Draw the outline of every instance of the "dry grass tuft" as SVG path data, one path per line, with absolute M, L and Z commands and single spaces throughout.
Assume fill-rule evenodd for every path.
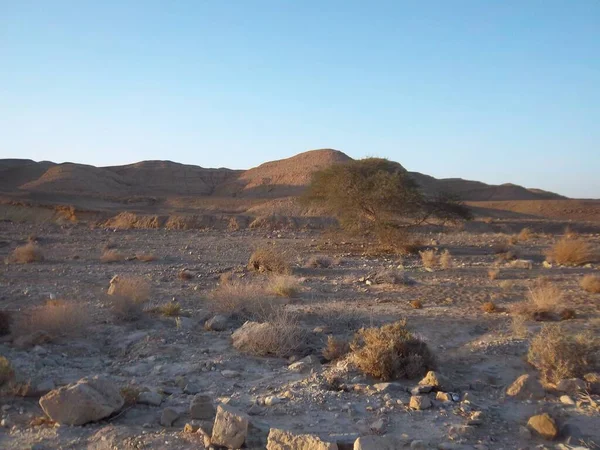
M 407 330 L 405 321 L 400 321 L 382 326 L 383 327 L 363 328 L 357 332 L 351 344 L 353 362 L 362 373 L 385 381 L 400 378 L 412 378 L 423 375 L 429 370 L 434 369 L 434 359 L 425 343 L 413 335 Z
M 419 300 L 412 300 L 410 303 L 411 307 L 414 309 L 422 309 L 423 307 L 423 305 L 421 301 Z
M 9 334 L 10 334 L 11 330 L 12 320 L 12 315 L 9 311 L 0 310 L 0 336 L 5 336 Z
M 584 290 L 590 293 L 600 293 L 600 276 L 589 274 L 584 276 L 581 280 L 580 285 Z
M 525 242 L 533 238 L 534 234 L 530 228 L 526 227 L 521 230 L 517 236 L 517 240 L 520 242 Z
M 150 294 L 150 285 L 146 279 L 138 277 L 123 277 L 117 276 L 112 279 L 108 294 L 112 296 L 112 310 L 114 314 L 118 319 L 126 321 L 133 321 L 140 318 L 144 309 L 144 304 L 148 301 Z
M 165 304 L 158 307 L 158 312 L 164 316 L 169 317 L 176 317 L 180 316 L 181 312 L 181 305 L 177 302 L 170 302 Z
M 279 274 L 291 274 L 291 268 L 289 263 L 284 256 L 281 251 L 273 247 L 262 247 L 255 250 L 252 254 L 249 260 L 248 267 L 251 270 L 259 272 L 269 272 Z
M 592 332 L 571 335 L 558 325 L 545 325 L 537 335 L 531 341 L 527 357 L 529 363 L 539 370 L 542 380 L 546 383 L 558 383 L 561 379 L 580 378 L 585 374 L 594 371 L 597 367 L 597 353 L 599 349 L 598 339 Z
M 14 376 L 14 371 L 11 364 L 9 360 L 3 356 L 0 355 L 0 387 L 12 380 Z
M 299 282 L 297 278 L 292 276 L 286 275 L 277 275 L 272 278 L 269 283 L 268 290 L 275 295 L 282 297 L 294 297 L 298 294 L 299 290 Z
M 453 264 L 452 258 L 450 253 L 448 250 L 444 250 L 439 257 L 439 263 L 441 268 L 444 269 L 448 269 L 452 268 Z
M 493 313 L 498 311 L 498 309 L 494 302 L 490 302 L 492 301 L 483 303 L 482 308 L 483 311 L 487 313 Z
M 100 261 L 103 263 L 110 263 L 123 261 L 125 258 L 118 250 L 114 249 L 108 249 L 104 250 L 101 256 Z
M 374 231 L 378 242 L 373 247 L 372 254 L 385 254 L 408 255 L 416 255 L 422 247 L 422 242 L 414 236 L 406 229 L 390 227 L 379 227 Z
M 151 262 L 156 260 L 156 258 L 153 254 L 149 253 L 139 253 L 137 254 L 136 255 L 136 259 L 142 262 Z
M 24 264 L 36 262 L 40 262 L 44 260 L 43 252 L 40 246 L 33 242 L 29 242 L 22 246 L 15 248 L 9 260 L 12 262 L 20 264 Z
M 276 313 L 271 315 L 268 322 L 261 323 L 253 332 L 248 334 L 244 340 L 243 346 L 237 348 L 246 353 L 258 356 L 266 356 L 287 357 L 293 354 L 305 345 L 307 336 L 306 332 L 298 325 L 296 317 L 292 314 L 280 308 Z
M 524 316 L 532 320 L 541 321 L 555 320 L 559 308 L 563 302 L 564 296 L 562 291 L 555 285 L 544 279 L 538 279 L 532 288 L 530 286 L 527 296 L 527 300 L 523 302 L 514 305 L 513 312 L 519 315 Z
M 311 256 L 305 264 L 305 268 L 330 268 L 333 264 L 333 260 L 326 256 L 319 255 L 317 256 Z
M 512 316 L 511 325 L 512 334 L 517 338 L 521 339 L 528 338 L 529 332 L 526 321 L 526 317 L 520 315 Z
M 419 252 L 423 266 L 427 268 L 434 268 L 439 262 L 439 257 L 435 252 L 434 250 L 428 250 L 424 251 Z
M 77 303 L 60 300 L 50 300 L 43 305 L 24 312 L 18 322 L 13 328 L 13 333 L 20 335 L 30 334 L 39 331 L 44 331 L 52 338 L 80 336 L 84 333 L 91 320 L 88 309 L 82 305 Z
M 500 273 L 500 269 L 498 268 L 490 268 L 487 273 L 488 273 L 488 276 L 489 280 L 493 281 L 497 279 Z
M 334 361 L 342 358 L 349 353 L 350 349 L 349 343 L 345 339 L 337 338 L 332 335 L 328 335 L 327 342 L 325 347 L 322 352 L 324 358 L 330 361 Z
M 586 241 L 580 238 L 573 238 L 563 237 L 550 248 L 546 252 L 546 259 L 551 263 L 556 263 L 561 265 L 576 266 L 587 264 L 596 260 L 596 256 L 591 245 Z
M 270 296 L 264 283 L 260 283 L 254 280 L 238 279 L 232 279 L 229 283 L 220 285 L 208 296 L 207 301 L 208 305 L 212 312 L 222 314 L 247 320 L 267 320 L 280 308 L 282 304 L 281 300 Z

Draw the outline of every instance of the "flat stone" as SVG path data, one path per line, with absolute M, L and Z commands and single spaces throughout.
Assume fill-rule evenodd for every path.
M 213 331 L 223 331 L 227 330 L 229 322 L 228 318 L 222 315 L 216 315 L 211 318 L 205 322 L 204 326 L 206 330 Z
M 294 434 L 283 430 L 272 428 L 269 433 L 266 450 L 338 450 L 338 446 L 337 443 L 327 442 L 314 435 L 302 434 Z
M 210 396 L 197 394 L 191 401 L 189 409 L 190 417 L 193 419 L 207 420 L 211 420 L 215 417 L 216 411 Z
M 173 408 L 168 407 L 168 408 L 163 409 L 160 420 L 160 424 L 164 427 L 171 427 L 176 420 L 180 417 L 180 413 L 176 410 Z
M 395 436 L 391 435 L 378 436 L 374 435 L 370 435 L 368 436 L 362 436 L 356 439 L 354 443 L 353 450 L 395 450 L 404 447 L 404 441 Z
M 384 382 L 380 383 L 377 383 L 372 386 L 379 392 L 386 393 L 391 393 L 402 392 L 406 390 L 404 386 L 398 383 L 388 382 Z
M 569 405 L 573 405 L 573 407 L 576 403 L 570 396 L 566 395 L 562 395 L 559 399 L 562 404 Z
M 529 419 L 527 424 L 529 428 L 536 432 L 539 435 L 548 440 L 553 440 L 558 436 L 559 432 L 557 425 L 553 418 L 549 414 L 545 413 L 533 416 Z
M 411 409 L 420 410 L 424 410 L 430 408 L 431 408 L 432 404 L 430 399 L 426 396 L 418 396 L 413 395 L 410 400 L 409 406 Z
M 542 399 L 545 395 L 544 389 L 537 378 L 528 374 L 525 374 L 518 377 L 507 389 L 506 394 L 512 397 L 523 400 L 528 399 Z
M 144 391 L 139 394 L 137 401 L 137 403 L 142 404 L 153 406 L 160 406 L 164 397 L 160 393 L 153 391 Z

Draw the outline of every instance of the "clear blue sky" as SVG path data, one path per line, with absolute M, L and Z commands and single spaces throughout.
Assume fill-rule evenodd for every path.
M 407 168 L 440 177 L 462 177 L 493 183 L 511 182 L 579 197 L 600 197 L 600 0 L 441 0 L 437 1 L 263 0 L 115 1 L 0 0 L 0 158 L 14 157 L 108 165 L 161 158 L 208 167 L 246 168 L 315 148 L 334 147 L 354 157 L 379 155 L 401 162 Z

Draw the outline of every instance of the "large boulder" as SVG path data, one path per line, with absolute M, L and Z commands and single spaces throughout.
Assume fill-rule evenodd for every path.
M 542 414 L 533 416 L 528 420 L 528 427 L 544 438 L 548 440 L 552 440 L 556 438 L 559 434 L 559 430 L 557 425 L 553 418 L 547 413 Z
M 75 383 L 51 391 L 39 400 L 40 406 L 49 418 L 58 423 L 68 425 L 81 425 L 100 420 L 107 417 L 122 408 L 124 400 L 120 393 L 119 387 L 109 380 L 101 377 L 94 377 L 90 378 L 84 378 Z
M 530 399 L 540 399 L 544 397 L 545 393 L 542 386 L 536 377 L 526 374 L 525 374 L 518 377 L 508 388 L 506 392 L 507 395 L 521 400 Z
M 229 405 L 222 404 L 218 405 L 211 438 L 211 444 L 221 446 L 231 449 L 236 449 L 241 448 L 245 441 L 248 434 L 248 430 L 250 419 L 248 415 Z
M 272 428 L 269 433 L 266 450 L 338 450 L 338 447 L 336 443 L 326 442 L 313 435 L 303 434 L 295 434 L 279 429 Z

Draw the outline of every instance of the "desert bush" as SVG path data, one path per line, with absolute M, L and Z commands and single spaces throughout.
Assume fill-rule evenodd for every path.
M 150 294 L 150 285 L 146 279 L 138 277 L 125 277 L 117 276 L 112 279 L 108 294 L 112 296 L 111 303 L 113 313 L 118 319 L 126 321 L 133 321 L 139 319 L 143 312 L 145 303 L 148 301 Z
M 427 268 L 433 268 L 437 265 L 439 261 L 439 257 L 438 256 L 435 252 L 434 250 L 428 250 L 424 251 L 419 252 L 423 266 Z
M 549 262 L 564 265 L 576 266 L 594 262 L 596 258 L 592 246 L 586 241 L 580 238 L 573 238 L 563 237 L 550 248 L 546 252 L 546 258 Z
M 53 338 L 78 336 L 83 334 L 91 321 L 89 310 L 84 306 L 80 304 L 68 301 L 58 300 L 50 300 L 43 305 L 23 312 L 18 321 L 13 328 L 13 334 L 20 335 L 30 334 L 39 331 L 43 331 Z
M 206 300 L 208 306 L 212 312 L 226 315 L 246 320 L 257 320 L 266 321 L 281 307 L 282 303 L 280 299 L 274 297 L 268 293 L 267 286 L 263 283 L 255 280 L 239 279 L 232 279 L 229 283 L 220 285 L 210 293 Z
M 282 297 L 293 297 L 297 295 L 299 291 L 299 283 L 297 278 L 292 276 L 286 275 L 278 275 L 273 277 L 270 281 L 268 286 L 268 290 L 275 295 Z
M 156 258 L 153 254 L 149 253 L 140 253 L 136 254 L 136 259 L 143 262 L 149 262 L 154 261 L 157 259 Z
M 14 375 L 14 371 L 12 366 L 9 360 L 3 356 L 0 355 L 0 387 L 1 387 L 13 379 Z
M 330 361 L 334 361 L 340 359 L 350 352 L 350 348 L 349 344 L 345 339 L 337 338 L 332 335 L 328 335 L 327 342 L 325 347 L 322 352 L 324 358 Z
M 11 330 L 12 320 L 12 315 L 9 311 L 0 310 L 0 336 L 4 336 L 10 334 Z
M 419 300 L 412 300 L 410 303 L 411 307 L 414 309 L 422 309 L 423 306 L 421 301 Z
M 590 293 L 600 293 L 600 276 L 589 274 L 583 277 L 580 282 L 580 286 L 586 291 Z
M 333 260 L 326 256 L 321 255 L 311 256 L 305 264 L 305 268 L 328 268 L 333 265 Z
M 540 279 L 535 283 L 533 287 L 530 287 L 527 294 L 527 298 L 538 310 L 553 311 L 562 303 L 564 296 L 562 291 L 554 284 L 544 279 Z
M 426 344 L 407 330 L 405 321 L 399 321 L 382 327 L 362 328 L 357 332 L 350 346 L 352 351 L 352 359 L 357 368 L 363 373 L 385 381 L 400 378 L 413 378 L 424 374 L 434 368 L 434 359 Z
M 33 242 L 28 242 L 27 244 L 18 247 L 14 249 L 10 258 L 8 259 L 12 262 L 19 264 L 24 264 L 43 261 L 44 259 L 44 255 L 42 250 L 40 246 Z
M 493 281 L 497 279 L 500 273 L 500 269 L 498 268 L 490 268 L 487 273 L 488 273 L 488 276 L 489 280 Z
M 108 250 L 104 250 L 99 260 L 103 263 L 110 263 L 122 261 L 126 258 L 121 254 L 118 250 L 114 249 L 106 249 Z
M 453 264 L 451 255 L 449 251 L 445 250 L 440 254 L 439 259 L 439 263 L 441 268 L 444 269 L 448 269 L 452 268 Z
M 561 379 L 580 378 L 585 374 L 594 371 L 597 366 L 598 338 L 592 333 L 583 333 L 572 335 L 558 325 L 545 325 L 537 335 L 531 340 L 527 358 L 529 363 L 539 370 L 542 380 L 547 383 L 558 383 Z
M 491 302 L 487 302 L 483 303 L 482 308 L 483 311 L 487 313 L 492 313 L 497 311 L 498 310 L 496 305 L 494 304 L 496 303 L 489 301 Z
M 383 225 L 374 227 L 373 233 L 377 240 L 378 244 L 373 247 L 372 254 L 385 254 L 408 255 L 412 255 L 417 254 L 422 247 L 422 243 L 409 229 Z
M 249 260 L 248 267 L 251 270 L 259 272 L 269 272 L 279 274 L 291 274 L 291 268 L 282 251 L 272 247 L 262 247 L 255 250 L 252 254 Z
M 268 322 L 264 322 L 244 339 L 243 348 L 238 348 L 246 353 L 258 356 L 267 356 L 288 357 L 306 344 L 307 334 L 298 324 L 295 316 L 291 313 L 280 308 L 276 313 L 271 315 Z

